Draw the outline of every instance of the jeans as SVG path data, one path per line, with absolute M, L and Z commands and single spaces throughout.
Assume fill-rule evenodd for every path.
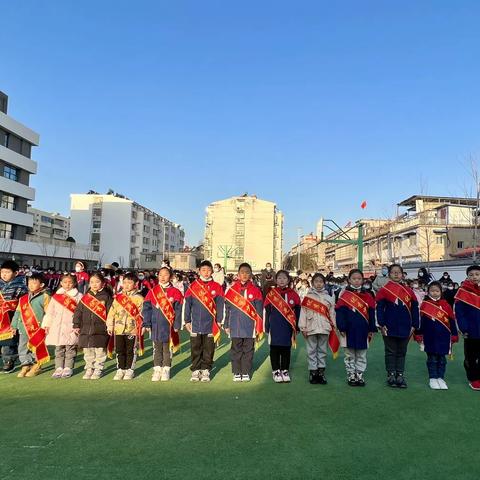
M 77 345 L 60 345 L 55 347 L 55 368 L 68 368 L 73 369 L 77 352 Z
M 344 348 L 345 355 L 344 362 L 345 364 L 347 375 L 358 373 L 364 373 L 366 369 L 367 363 L 367 349 L 360 349 Z
M 427 362 L 426 362 L 430 380 L 431 379 L 443 379 L 445 375 L 446 367 L 446 359 L 445 355 L 442 355 L 427 353 Z
M 32 352 L 28 349 L 28 336 L 25 334 L 19 334 L 18 355 L 21 366 L 32 365 L 36 362 Z

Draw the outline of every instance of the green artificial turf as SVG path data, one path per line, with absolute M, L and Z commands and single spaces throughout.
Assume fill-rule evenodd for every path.
M 335 362 L 329 356 L 327 368 L 328 386 L 310 385 L 307 380 L 306 354 L 302 338 L 292 356 L 292 384 L 274 384 L 271 377 L 267 344 L 255 353 L 255 373 L 251 383 L 234 384 L 231 379 L 228 344 L 224 343 L 217 349 L 214 376 L 211 384 L 190 384 L 189 345 L 183 342 L 181 354 L 175 355 L 170 383 L 151 383 L 151 346 L 137 365 L 137 378 L 130 382 L 113 382 L 114 361 L 107 362 L 107 375 L 98 381 L 81 380 L 83 364 L 81 357 L 71 380 L 50 379 L 53 368 L 36 378 L 19 379 L 13 374 L 0 376 L 1 428 L 0 479 L 114 479 L 118 478 L 159 479 L 333 479 L 480 479 L 479 444 L 480 393 L 468 389 L 463 368 L 462 344 L 456 346 L 456 359 L 447 365 L 448 391 L 433 391 L 428 388 L 425 356 L 414 342 L 410 344 L 407 362 L 408 390 L 390 389 L 384 386 L 383 343 L 378 334 L 370 350 L 365 389 L 346 386 L 342 354 Z

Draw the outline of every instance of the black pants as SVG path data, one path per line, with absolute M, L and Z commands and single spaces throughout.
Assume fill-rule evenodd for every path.
M 169 342 L 153 341 L 154 355 L 154 367 L 171 367 L 171 354 L 170 349 Z
M 254 346 L 255 338 L 232 338 L 231 347 L 231 356 L 232 370 L 233 374 L 248 375 L 250 374 L 252 370 L 254 351 Z
M 466 338 L 464 341 L 464 367 L 466 372 L 467 378 L 470 382 L 480 380 L 480 339 L 472 339 Z
M 136 336 L 119 335 L 115 335 L 115 349 L 117 356 L 117 367 L 122 370 L 131 369 L 134 361 L 135 355 Z
M 407 351 L 408 346 L 409 338 L 404 338 L 383 336 L 384 343 L 385 349 L 385 366 L 388 373 L 392 372 L 395 373 L 404 373 L 405 365 L 405 359 Z
M 287 346 L 278 346 L 270 345 L 270 358 L 272 369 L 273 371 L 280 370 L 289 370 L 290 365 L 291 351 L 291 347 Z
M 211 371 L 213 364 L 213 360 L 215 349 L 214 338 L 205 334 L 199 334 L 190 337 L 191 353 L 191 371 L 202 370 L 207 370 Z

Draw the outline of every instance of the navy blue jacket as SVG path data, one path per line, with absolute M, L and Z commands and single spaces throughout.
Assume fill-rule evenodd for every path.
M 256 335 L 255 324 L 250 317 L 249 317 L 227 300 L 225 300 L 225 317 L 223 325 L 224 329 L 230 328 L 230 338 L 254 338 Z M 258 314 L 263 318 L 263 300 L 262 291 L 250 281 L 243 285 L 240 281 L 235 281 L 230 288 L 238 292 L 252 304 Z M 226 293 L 227 296 L 228 289 Z
M 266 299 L 265 308 L 265 330 L 269 335 L 269 344 L 275 346 L 283 346 L 290 347 L 292 343 L 293 328 L 285 317 Z M 301 309 L 301 300 L 297 293 L 292 288 L 284 288 L 282 289 L 275 287 L 284 300 L 287 302 L 295 314 L 297 327 L 296 331 L 298 331 L 298 325 Z
M 419 307 L 414 291 L 405 285 L 404 288 L 408 293 L 411 299 L 411 308 L 399 300 L 394 302 L 389 299 L 390 296 L 384 286 L 379 290 L 376 297 L 376 306 L 377 322 L 379 326 L 387 328 L 387 336 L 403 338 L 408 338 L 411 333 L 411 328 L 419 329 Z
M 142 314 L 143 318 L 143 327 L 151 329 L 151 337 L 152 341 L 165 343 L 169 341 L 171 331 L 170 324 L 165 316 L 158 306 L 155 296 L 155 289 L 162 288 L 173 307 L 175 314 L 175 318 L 173 327 L 176 331 L 180 330 L 182 321 L 182 307 L 183 297 L 180 291 L 171 285 L 164 289 L 159 285 L 149 291 L 144 301 Z
M 429 297 L 426 297 L 423 303 L 428 302 L 432 303 L 439 307 L 446 312 L 450 319 L 450 333 L 448 330 L 441 322 L 423 314 L 421 316 L 420 328 L 417 333 L 423 336 L 424 349 L 426 353 L 441 355 L 446 355 L 450 353 L 451 347 L 451 336 L 458 336 L 458 332 L 452 309 L 446 300 L 442 299 L 435 301 Z
M 197 334 L 212 334 L 212 317 L 209 312 L 197 298 L 193 294 L 190 287 L 185 294 L 183 318 L 184 323 L 191 323 L 192 329 L 192 333 Z M 223 322 L 224 312 L 224 297 L 223 288 L 217 283 L 212 280 L 205 281 L 201 279 L 194 281 L 196 282 L 200 282 L 210 293 L 214 300 L 216 307 L 216 321 L 219 325 Z
M 345 289 L 356 293 L 368 306 L 368 322 L 359 312 L 348 305 L 342 300 L 342 294 L 339 299 L 336 306 L 336 324 L 339 331 L 346 333 L 346 347 L 353 349 L 368 349 L 368 335 L 377 331 L 375 320 L 375 303 L 371 294 L 367 292 L 354 290 L 350 286 Z
M 459 290 L 455 299 L 454 310 L 458 325 L 458 329 L 469 338 L 476 339 L 480 339 L 480 309 L 459 300 L 458 296 L 461 289 L 463 289 L 477 296 L 480 296 L 480 287 L 477 285 L 469 281 L 464 281 Z

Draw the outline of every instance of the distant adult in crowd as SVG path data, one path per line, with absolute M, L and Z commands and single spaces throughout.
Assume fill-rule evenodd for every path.
M 372 284 L 373 291 L 376 293 L 377 292 L 384 286 L 388 283 L 389 280 L 388 275 L 388 267 L 387 265 L 383 265 L 381 270 L 381 274 L 376 276 Z
M 225 281 L 225 273 L 222 267 L 218 262 L 214 266 L 212 277 L 214 281 L 223 286 Z
M 270 262 L 269 261 L 266 265 L 265 269 L 261 269 L 261 286 L 263 290 L 268 274 L 268 278 L 273 278 L 275 275 L 275 273 Z
M 443 272 L 441 279 L 440 278 L 439 282 L 444 288 L 450 283 L 452 283 L 452 280 L 448 272 Z
M 424 281 L 427 286 L 433 279 L 432 275 L 431 275 L 425 267 L 421 267 L 418 271 L 418 277 L 419 281 L 420 279 Z
M 75 263 L 75 274 L 77 281 L 77 289 L 80 294 L 85 294 L 89 287 L 89 282 L 90 276 L 85 270 L 85 266 L 83 262 L 79 261 Z

